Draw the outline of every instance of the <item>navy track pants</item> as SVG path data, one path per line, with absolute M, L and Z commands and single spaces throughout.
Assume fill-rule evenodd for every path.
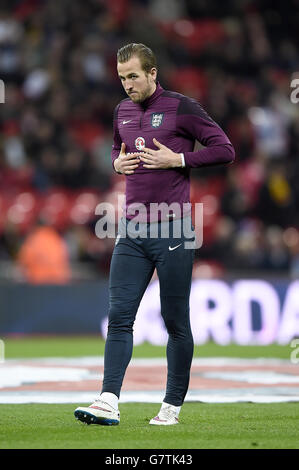
M 111 392 L 119 397 L 124 376 L 132 355 L 133 345 L 133 325 L 140 302 L 156 267 L 160 285 L 161 313 L 169 336 L 167 346 L 167 363 L 168 367 L 166 393 L 164 401 L 175 406 L 182 405 L 189 385 L 190 371 L 194 348 L 189 315 L 189 301 L 194 253 L 194 249 L 186 249 L 185 241 L 192 239 L 192 234 L 185 235 L 182 225 L 191 226 L 191 217 L 167 222 L 155 223 L 156 227 L 151 224 L 139 224 L 138 228 L 140 236 L 131 236 L 126 219 L 122 219 L 119 229 L 119 233 L 112 257 L 111 263 L 109 285 L 109 302 L 108 331 L 105 348 L 104 373 L 102 392 Z M 169 224 L 169 238 L 162 232 L 163 224 Z M 158 238 L 150 238 L 152 228 L 158 231 Z M 181 225 L 181 236 L 178 238 L 179 229 Z

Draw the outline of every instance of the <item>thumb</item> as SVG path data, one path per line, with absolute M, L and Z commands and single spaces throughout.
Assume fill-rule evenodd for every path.
M 153 141 L 156 146 L 161 149 L 162 148 L 165 146 L 159 142 L 156 138 L 153 138 Z
M 120 153 L 124 154 L 125 152 L 126 145 L 123 141 L 121 145 L 121 149 Z

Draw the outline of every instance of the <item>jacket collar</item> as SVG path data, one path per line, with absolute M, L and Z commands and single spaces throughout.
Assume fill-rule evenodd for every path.
M 155 91 L 151 96 L 146 99 L 141 103 L 140 104 L 142 108 L 147 108 L 154 103 L 157 98 L 164 92 L 164 90 L 160 84 L 161 83 L 157 82 Z

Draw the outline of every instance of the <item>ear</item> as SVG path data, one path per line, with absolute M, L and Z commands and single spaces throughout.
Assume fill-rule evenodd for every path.
M 150 72 L 150 74 L 154 81 L 156 80 L 157 76 L 157 69 L 154 67 L 153 67 Z

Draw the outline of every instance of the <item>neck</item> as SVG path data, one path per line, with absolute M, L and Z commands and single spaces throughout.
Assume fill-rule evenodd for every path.
M 151 88 L 149 93 L 145 99 L 144 101 L 149 99 L 155 92 L 157 88 L 157 86 L 155 82 L 154 82 L 152 87 Z
M 152 91 L 149 96 L 153 96 L 151 95 L 154 94 L 155 90 L 156 92 L 157 86 L 156 82 L 153 83 Z
M 157 89 L 157 84 L 158 83 L 154 82 L 149 93 L 142 103 L 140 104 L 145 103 L 147 103 L 151 98 L 153 96 Z

